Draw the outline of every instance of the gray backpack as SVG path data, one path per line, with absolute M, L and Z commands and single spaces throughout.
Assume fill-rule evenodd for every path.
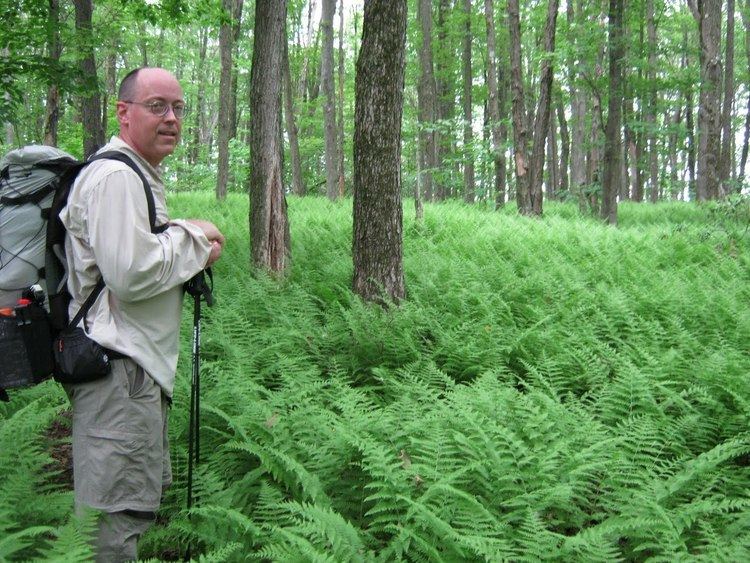
M 31 145 L 10 152 L 0 159 L 0 358 L 0 399 L 4 398 L 4 389 L 36 384 L 54 375 L 59 381 L 63 375 L 56 362 L 52 344 L 59 333 L 77 325 L 105 285 L 101 279 L 72 322 L 68 318 L 68 306 L 72 298 L 67 289 L 67 277 L 64 253 L 65 230 L 59 218 L 78 173 L 91 162 L 101 159 L 117 160 L 129 166 L 143 181 L 152 232 L 160 232 L 161 228 L 155 226 L 155 204 L 148 181 L 135 163 L 124 153 L 114 151 L 98 154 L 83 163 L 61 150 L 49 146 Z

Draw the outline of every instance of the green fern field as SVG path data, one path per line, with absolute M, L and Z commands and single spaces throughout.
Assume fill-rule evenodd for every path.
M 426 205 L 424 221 L 415 223 L 411 203 L 405 204 L 404 248 L 408 300 L 387 310 L 363 304 L 351 291 L 351 201 L 289 198 L 294 267 L 282 281 L 250 274 L 247 199 L 236 195 L 220 205 L 208 193 L 179 193 L 170 200 L 174 216 L 208 216 L 228 234 L 228 248 L 215 270 L 216 307 L 207 311 L 203 325 L 201 389 L 201 460 L 196 477 L 197 505 L 189 515 L 185 509 L 192 305 L 186 301 L 181 362 L 170 423 L 175 484 L 167 493 L 157 525 L 141 540 L 141 556 L 153 560 L 181 560 L 188 549 L 200 561 L 750 561 L 750 234 L 741 207 L 685 204 L 622 205 L 617 230 L 583 217 L 569 204 L 549 204 L 542 220 L 453 203 Z M 0 405 L 0 560 L 87 560 L 91 555 L 86 541 L 95 517 L 74 518 L 65 457 L 66 400 L 59 387 L 52 382 L 14 393 L 11 403 Z

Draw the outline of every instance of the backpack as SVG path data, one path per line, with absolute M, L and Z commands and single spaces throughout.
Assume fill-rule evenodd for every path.
M 74 181 L 83 168 L 92 162 L 102 159 L 117 160 L 129 166 L 143 182 L 152 233 L 162 232 L 166 226 L 157 227 L 154 198 L 149 183 L 137 165 L 124 153 L 113 151 L 98 154 L 83 162 L 60 150 L 49 146 L 31 145 L 9 152 L 0 161 L 0 358 L 0 399 L 8 400 L 4 389 L 34 385 L 60 373 L 52 349 L 52 341 L 63 331 L 78 324 L 104 288 L 104 281 L 100 280 L 73 320 L 68 321 L 68 306 L 72 298 L 67 288 L 67 273 L 64 252 L 65 229 L 58 216 L 66 204 Z

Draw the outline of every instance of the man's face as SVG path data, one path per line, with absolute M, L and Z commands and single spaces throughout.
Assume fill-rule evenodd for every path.
M 182 89 L 173 75 L 164 69 L 149 68 L 141 70 L 136 77 L 136 86 L 132 100 L 117 102 L 117 111 L 121 138 L 153 166 L 160 164 L 162 160 L 173 152 L 180 138 L 182 121 L 176 118 L 172 109 L 173 104 L 184 103 Z M 148 104 L 159 101 L 167 104 L 168 110 L 165 115 L 159 116 L 154 114 Z

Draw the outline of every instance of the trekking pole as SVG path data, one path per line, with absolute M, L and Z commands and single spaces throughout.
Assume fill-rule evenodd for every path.
M 192 372 L 190 406 L 188 437 L 188 476 L 187 509 L 191 509 L 193 502 L 193 467 L 198 465 L 200 456 L 200 367 L 201 301 L 205 301 L 210 308 L 214 303 L 212 292 L 213 284 L 213 278 L 211 269 L 202 271 L 185 284 L 185 289 L 194 299 L 192 362 Z M 211 283 L 210 287 L 206 282 L 206 273 Z

